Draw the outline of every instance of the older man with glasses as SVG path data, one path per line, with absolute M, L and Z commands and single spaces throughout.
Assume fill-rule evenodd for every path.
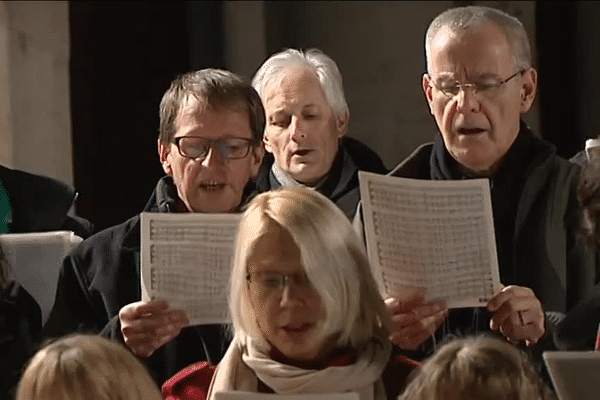
M 518 20 L 500 11 L 486 7 L 465 7 L 447 10 L 432 21 L 426 35 L 427 72 L 423 75 L 422 86 L 431 112 L 439 130 L 433 143 L 422 145 L 389 174 L 397 176 L 431 180 L 488 178 L 490 182 L 500 276 L 504 288 L 490 300 L 486 308 L 447 310 L 443 302 L 429 299 L 421 292 L 404 293 L 387 300 L 388 307 L 394 315 L 395 327 L 393 341 L 402 349 L 418 351 L 412 357 L 420 358 L 431 352 L 436 341 L 458 332 L 462 334 L 493 329 L 510 341 L 539 349 L 551 335 L 546 311 L 565 312 L 590 293 L 598 277 L 595 254 L 587 253 L 577 241 L 579 210 L 576 191 L 579 173 L 576 166 L 558 156 L 553 146 L 535 136 L 520 118 L 532 107 L 537 85 L 537 71 L 532 67 L 530 45 L 524 28 Z
M 158 212 L 192 212 L 213 213 L 238 212 L 254 189 L 253 177 L 257 175 L 264 153 L 262 139 L 265 123 L 265 113 L 259 96 L 249 84 L 230 72 L 212 69 L 207 69 L 185 74 L 175 79 L 164 95 L 160 105 L 160 132 L 158 140 L 158 150 L 162 166 L 167 175 L 161 179 L 143 211 Z M 45 328 L 46 335 L 56 336 L 79 330 L 98 332 L 124 341 L 134 354 L 143 358 L 159 385 L 176 372 L 192 363 L 206 360 L 215 364 L 219 362 L 228 343 L 227 335 L 221 325 L 209 325 L 185 327 L 189 321 L 184 311 L 171 309 L 166 301 L 141 302 L 140 283 L 140 218 L 138 214 L 122 224 L 107 229 L 87 239 L 66 258 L 62 268 L 54 307 Z

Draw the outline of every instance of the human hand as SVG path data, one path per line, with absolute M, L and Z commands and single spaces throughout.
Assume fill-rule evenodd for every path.
M 536 343 L 542 336 L 545 332 L 545 319 L 541 304 L 531 289 L 526 287 L 516 286 L 506 286 L 488 302 L 487 307 L 489 311 L 493 314 L 490 324 L 492 330 L 498 331 L 510 341 L 515 342 L 525 341 L 526 345 L 530 346 Z
M 155 301 L 141 301 L 129 304 L 123 307 L 119 312 L 119 318 L 121 325 L 121 331 L 123 335 L 125 344 L 129 347 L 134 354 L 143 357 L 149 357 L 156 350 L 179 334 L 182 328 L 189 324 L 189 319 L 185 311 L 181 310 L 172 310 L 166 300 L 157 300 Z
M 441 300 L 437 301 L 428 301 L 425 289 L 406 289 L 385 300 L 386 305 L 392 317 L 393 325 L 393 331 L 390 336 L 390 340 L 397 346 L 404 350 L 415 350 L 435 332 L 447 315 L 448 311 L 445 301 Z

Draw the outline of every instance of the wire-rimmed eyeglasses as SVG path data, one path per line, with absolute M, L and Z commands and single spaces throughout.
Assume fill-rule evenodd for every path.
M 265 293 L 269 293 L 275 291 L 282 291 L 287 286 L 289 289 L 291 282 L 297 289 L 314 289 L 308 277 L 304 273 L 298 274 L 285 274 L 277 272 L 267 271 L 261 271 L 249 273 L 246 276 L 247 281 L 256 285 L 259 291 Z
M 430 84 L 449 98 L 454 98 L 460 93 L 461 89 L 465 91 L 467 87 L 471 87 L 476 95 L 482 95 L 488 98 L 492 98 L 497 95 L 502 86 L 517 76 L 521 75 L 528 70 L 523 69 L 503 80 L 487 79 L 478 82 L 466 83 L 461 83 L 455 80 L 446 80 L 442 79 L 434 80 L 430 75 L 426 75 L 430 78 Z

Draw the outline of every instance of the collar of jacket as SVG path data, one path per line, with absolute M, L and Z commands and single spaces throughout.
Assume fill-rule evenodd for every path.
M 163 213 L 170 212 L 175 212 L 177 205 L 180 200 L 177 194 L 177 190 L 172 176 L 165 176 L 158 181 L 155 189 L 143 210 L 145 212 L 159 212 Z M 127 250 L 136 251 L 140 250 L 140 219 L 139 214 L 131 220 L 135 219 L 126 233 L 123 242 L 122 249 Z M 254 180 L 251 180 L 245 188 L 242 202 L 234 212 L 242 212 L 247 207 L 248 203 L 254 196 L 257 192 Z
M 358 140 L 345 135 L 341 142 L 340 147 L 329 173 L 325 180 L 316 188 L 319 192 L 332 199 L 334 199 L 346 192 L 348 187 L 353 186 L 352 180 L 357 179 L 357 171 L 361 170 L 375 173 L 384 174 L 388 172 L 380 157 L 370 148 Z M 256 183 L 259 191 L 265 191 L 282 186 L 275 178 L 271 170 L 274 163 L 274 158 L 272 154 L 267 152 L 265 156 L 258 175 Z

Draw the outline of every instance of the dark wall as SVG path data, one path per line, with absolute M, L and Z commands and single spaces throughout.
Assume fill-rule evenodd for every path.
M 539 62 L 539 100 L 541 116 L 541 132 L 543 137 L 555 145 L 559 154 L 568 158 L 584 147 L 585 136 L 581 129 L 580 122 L 577 117 L 577 110 L 580 104 L 579 89 L 576 84 L 578 69 L 575 62 L 577 51 L 576 39 L 577 35 L 577 2 L 545 2 L 541 1 L 536 4 L 537 43 Z
M 157 181 L 163 174 L 157 152 L 158 108 L 162 95 L 176 75 L 197 68 L 223 66 L 220 26 L 220 2 L 95 2 L 70 2 L 71 56 L 71 88 L 74 171 L 74 183 L 80 194 L 77 206 L 78 214 L 90 220 L 100 229 L 119 223 L 140 212 L 147 201 Z M 190 56 L 190 41 L 194 46 L 193 57 Z
M 585 147 L 585 139 L 600 136 L 600 27 L 597 23 L 600 18 L 600 3 L 583 1 L 555 1 L 551 2 L 537 1 L 536 6 L 536 15 L 539 61 L 539 94 L 541 109 L 541 118 L 542 132 L 545 139 L 555 144 L 560 155 L 569 158 Z

